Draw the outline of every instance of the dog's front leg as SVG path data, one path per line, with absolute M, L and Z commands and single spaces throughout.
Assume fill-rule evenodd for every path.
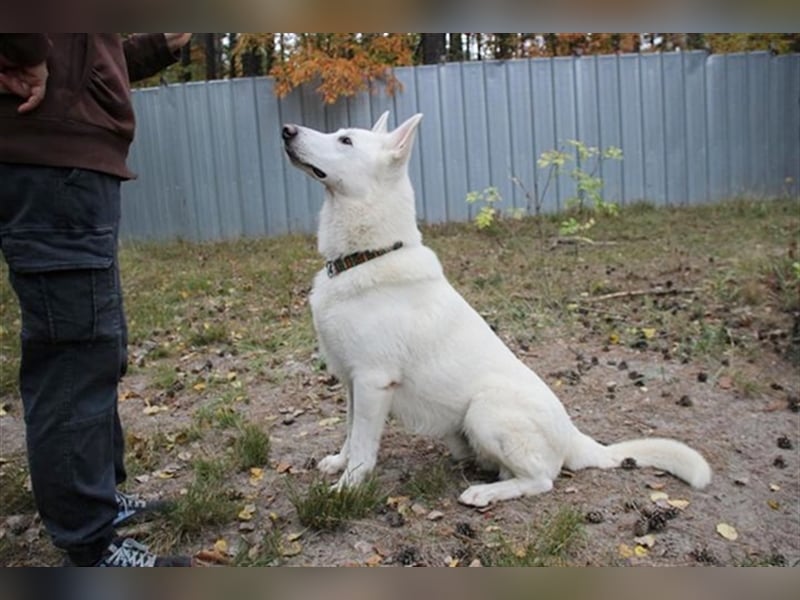
M 352 381 L 345 382 L 346 394 L 346 419 L 347 423 L 345 440 L 340 452 L 337 454 L 328 455 L 319 462 L 318 469 L 322 472 L 330 475 L 341 472 L 346 466 L 349 455 L 350 440 L 352 434 L 353 412 L 353 390 Z
M 348 453 L 346 469 L 336 485 L 338 489 L 358 485 L 372 472 L 376 463 L 380 440 L 386 419 L 389 413 L 394 390 L 397 385 L 396 380 L 382 373 L 354 376 L 352 388 L 352 424 L 348 444 Z

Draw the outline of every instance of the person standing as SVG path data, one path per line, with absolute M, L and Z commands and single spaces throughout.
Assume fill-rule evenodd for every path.
M 118 384 L 127 366 L 127 330 L 119 275 L 118 248 L 121 182 L 134 177 L 125 164 L 136 126 L 128 83 L 149 77 L 177 60 L 179 50 L 192 34 L 135 34 L 125 39 L 118 34 L 0 34 L 0 248 L 9 268 L 9 279 L 18 299 L 22 318 L 21 337 L 20 391 L 23 403 L 28 461 L 36 507 L 55 545 L 66 551 L 69 564 L 84 566 L 191 566 L 189 556 L 158 556 L 134 540 L 117 538 L 115 527 L 165 506 L 121 493 L 117 487 L 125 481 L 123 433 L 117 409 Z

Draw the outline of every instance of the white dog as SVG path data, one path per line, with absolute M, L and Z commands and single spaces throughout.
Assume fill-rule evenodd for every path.
M 412 432 L 444 438 L 455 459 L 474 458 L 499 470 L 500 481 L 468 487 L 458 500 L 473 506 L 549 491 L 563 466 L 571 469 L 616 467 L 629 456 L 641 466 L 653 466 L 670 472 L 700 489 L 711 481 L 711 468 L 699 453 L 678 441 L 663 439 L 635 440 L 604 446 L 577 430 L 558 398 L 538 376 L 514 356 L 480 316 L 447 281 L 435 253 L 423 245 L 416 221 L 414 194 L 406 168 L 422 114 L 415 115 L 389 133 L 385 112 L 371 130 L 345 129 L 328 134 L 288 123 L 282 130 L 285 149 L 293 164 L 324 185 L 325 197 L 320 216 L 317 248 L 328 263 L 315 279 L 310 302 L 319 343 L 329 368 L 347 389 L 347 435 L 340 453 L 323 458 L 318 468 L 326 474 L 342 472 L 338 488 L 361 483 L 374 468 L 385 421 L 390 412 Z

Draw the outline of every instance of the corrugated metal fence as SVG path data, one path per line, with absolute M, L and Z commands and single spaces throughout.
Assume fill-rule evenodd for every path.
M 626 203 L 644 199 L 662 206 L 709 202 L 740 195 L 797 194 L 800 177 L 800 55 L 772 56 L 766 53 L 711 55 L 702 52 L 453 63 L 396 69 L 404 90 L 391 98 L 378 89 L 325 107 L 310 85 L 277 100 L 271 78 L 239 79 L 162 87 L 134 92 L 138 128 L 130 163 L 141 178 L 124 186 L 123 236 L 128 239 L 167 239 L 210 240 L 314 231 L 323 188 L 289 165 L 282 152 L 279 127 L 286 121 L 330 131 L 349 126 L 368 127 L 385 110 L 391 110 L 390 126 L 419 111 L 425 114 L 410 167 L 421 221 L 434 222 L 466 220 L 470 215 L 465 199 L 467 192 L 497 186 L 505 208 L 527 207 L 526 195 L 509 179 L 512 173 L 530 190 L 536 176 L 543 188 L 545 173 L 534 164 L 540 153 L 575 138 L 600 147 L 614 145 L 623 148 L 624 161 L 602 164 L 606 199 Z M 557 212 L 575 191 L 573 182 L 564 175 L 548 188 L 542 209 Z

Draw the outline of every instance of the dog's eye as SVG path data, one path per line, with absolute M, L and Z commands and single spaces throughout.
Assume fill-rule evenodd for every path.
M 352 146 L 353 144 L 352 139 L 347 136 L 343 136 L 339 138 L 339 141 L 343 144 Z

